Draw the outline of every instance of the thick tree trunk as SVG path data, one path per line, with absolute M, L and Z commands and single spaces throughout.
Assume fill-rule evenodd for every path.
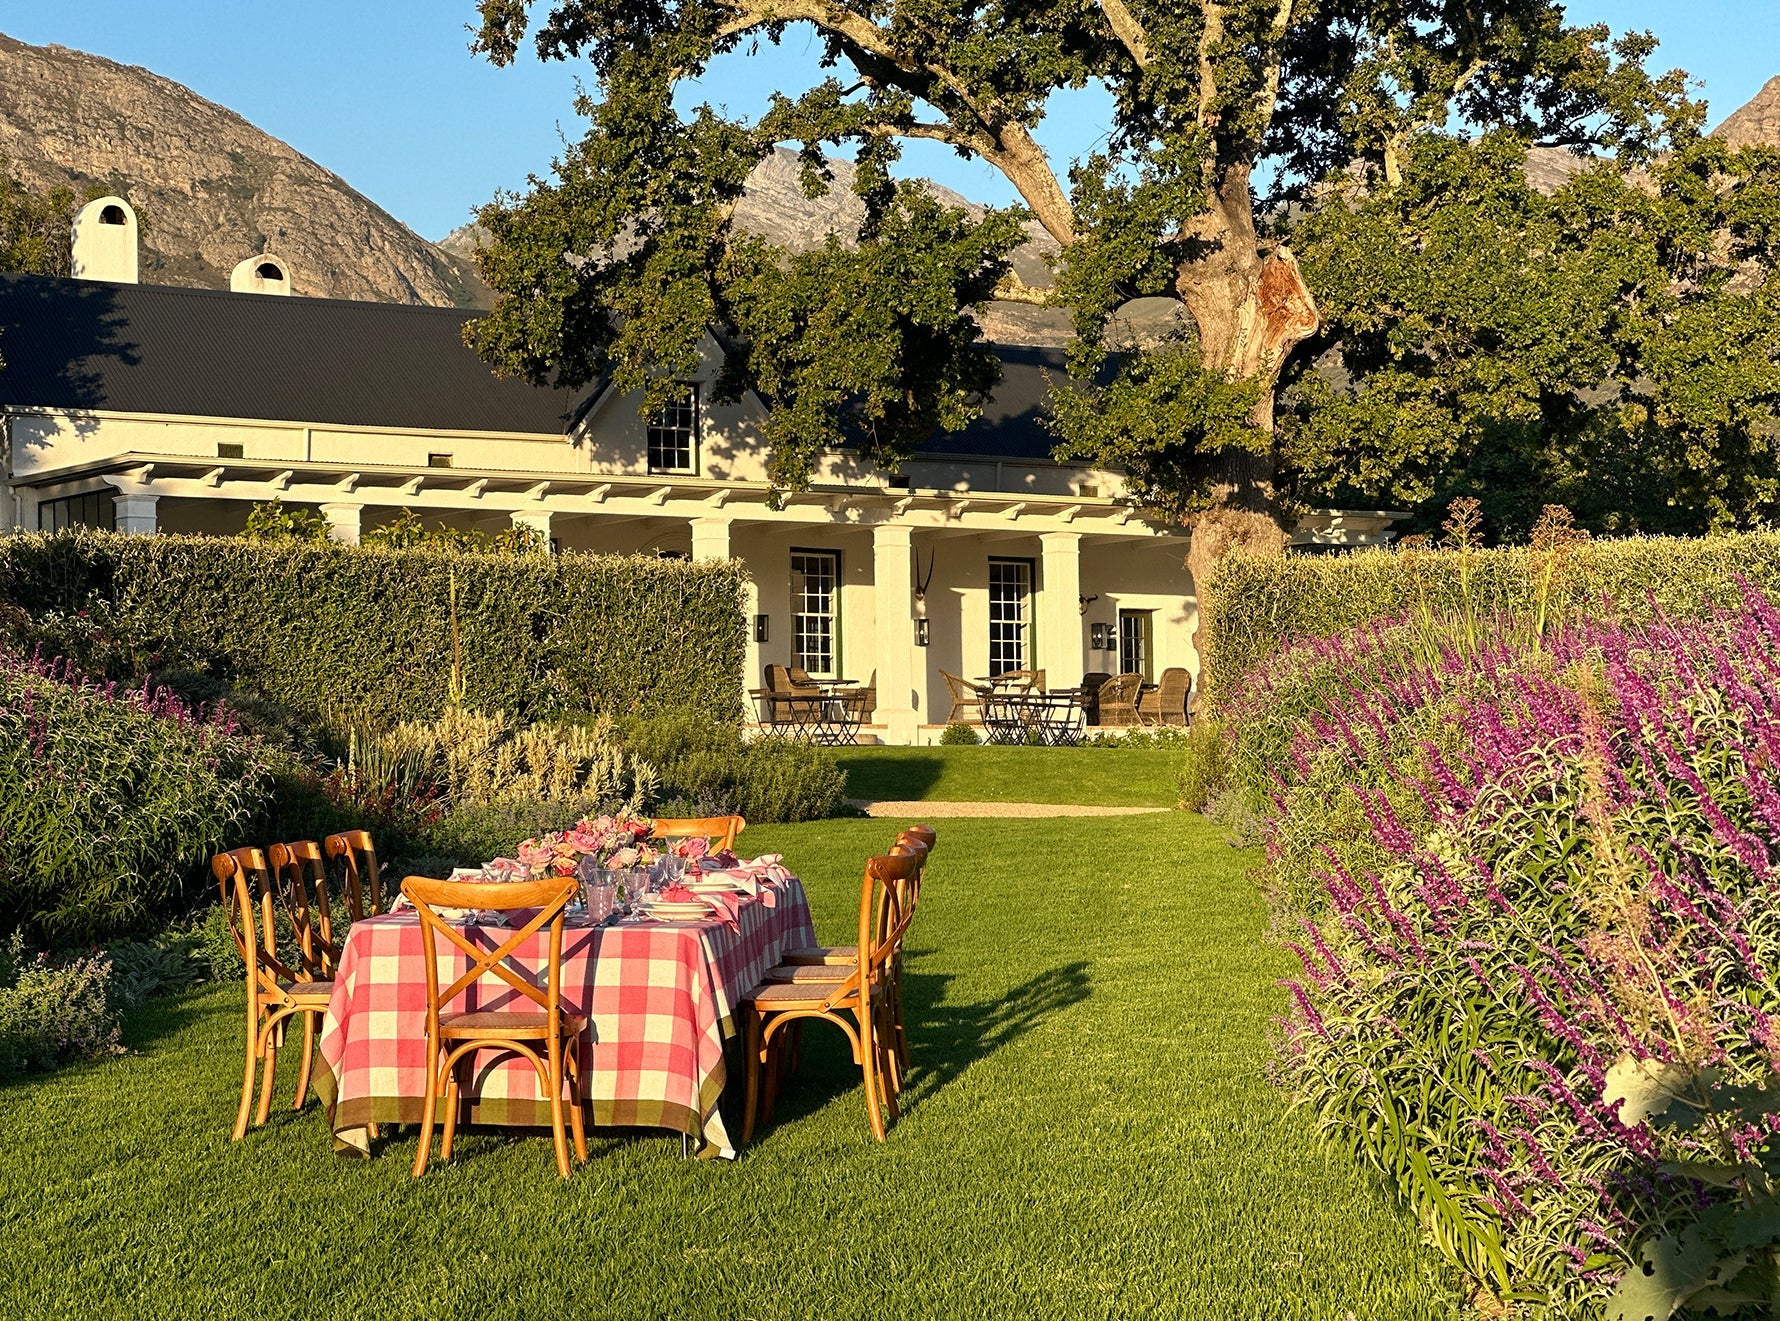
M 1194 226 L 1188 256 L 1176 277 L 1176 291 L 1196 322 L 1203 361 L 1237 379 L 1259 382 L 1262 390 L 1250 422 L 1269 437 L 1274 429 L 1275 386 L 1281 367 L 1295 346 L 1316 332 L 1320 317 L 1294 257 L 1283 245 L 1264 253 L 1254 223 L 1246 162 L 1226 168 L 1204 214 Z M 1282 551 L 1289 535 L 1274 489 L 1274 459 L 1271 453 L 1228 452 L 1213 458 L 1212 487 L 1215 507 L 1193 519 L 1187 566 L 1203 602 L 1203 587 L 1217 561 L 1234 546 L 1270 552 Z M 1195 647 L 1203 644 L 1203 616 L 1195 631 Z

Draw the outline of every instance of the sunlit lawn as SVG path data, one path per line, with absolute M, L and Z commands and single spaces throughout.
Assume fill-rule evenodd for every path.
M 838 752 L 837 759 L 848 774 L 847 795 L 854 798 L 905 801 L 997 801 L 1104 806 L 1174 806 L 1179 798 L 1175 777 L 1183 755 L 1177 748 L 1046 748 L 968 746 L 960 747 L 865 747 Z
M 227 1140 L 240 1073 L 240 987 L 210 987 L 138 1013 L 126 1026 L 134 1054 L 0 1090 L 0 1316 L 280 1318 L 708 1317 L 717 1318 L 1315 1318 L 1405 1321 L 1455 1315 L 1454 1294 L 1410 1222 L 1341 1156 L 1321 1153 L 1306 1122 L 1264 1078 L 1266 1021 L 1280 1006 L 1283 959 L 1262 941 L 1263 911 L 1242 873 L 1249 863 L 1195 818 L 1174 815 L 1102 821 L 946 821 L 913 934 L 909 1002 L 917 1064 L 906 1115 L 883 1146 L 871 1142 L 856 1077 L 833 1038 L 812 1030 L 803 1067 L 770 1127 L 735 1164 L 683 1161 L 676 1139 L 608 1134 L 569 1183 L 557 1180 L 547 1137 L 474 1130 L 452 1163 L 411 1182 L 412 1131 L 398 1134 L 369 1162 L 334 1157 L 319 1110 L 288 1111 L 238 1145 Z M 812 890 L 819 931 L 839 939 L 856 902 L 857 860 L 887 841 L 891 823 L 859 820 L 749 830 L 747 845 L 784 851 Z

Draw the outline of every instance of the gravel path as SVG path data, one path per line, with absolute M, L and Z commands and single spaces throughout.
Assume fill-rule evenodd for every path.
M 1045 818 L 1060 817 L 1123 816 L 1162 813 L 1172 810 L 1164 807 L 1104 806 L 994 802 L 947 802 L 849 799 L 849 803 L 872 817 L 948 818 L 955 817 Z

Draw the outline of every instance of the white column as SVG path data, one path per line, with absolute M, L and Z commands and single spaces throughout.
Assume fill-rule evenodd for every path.
M 132 535 L 153 535 L 157 530 L 157 506 L 159 497 L 150 495 L 126 494 L 120 491 L 115 498 L 116 526 L 120 533 Z
M 731 557 L 730 544 L 731 519 L 718 517 L 699 517 L 691 520 L 692 557 L 695 561 L 710 560 L 726 560 Z
M 362 527 L 362 505 L 351 503 L 327 503 L 320 506 L 320 510 L 330 524 L 330 537 L 337 542 L 349 545 L 359 545 Z
M 542 540 L 542 548 L 545 554 L 552 554 L 551 529 L 552 514 L 547 511 L 531 513 L 514 512 L 510 516 L 514 528 L 528 528 L 538 533 Z
M 921 721 L 914 688 L 914 626 L 912 618 L 913 573 L 910 527 L 896 524 L 878 524 L 873 528 L 874 582 L 877 633 L 872 653 L 877 658 L 877 722 L 886 727 L 885 736 L 890 744 L 913 745 Z
M 1080 545 L 1082 534 L 1074 532 L 1041 533 L 1043 585 L 1040 593 L 1039 646 L 1038 664 L 1046 671 L 1046 685 L 1054 689 L 1079 684 L 1085 670 L 1085 625 L 1081 612 Z

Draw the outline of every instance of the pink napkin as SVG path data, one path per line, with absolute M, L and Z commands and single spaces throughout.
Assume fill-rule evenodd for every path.
M 768 886 L 789 880 L 791 875 L 782 865 L 782 854 L 766 854 L 750 861 L 739 862 L 733 867 L 706 868 L 701 872 L 704 877 L 723 879 L 734 883 L 762 899 L 768 907 L 776 906 L 776 893 Z
M 715 916 L 739 931 L 739 916 L 744 900 L 743 896 L 730 893 L 708 893 L 700 896 L 713 910 Z

